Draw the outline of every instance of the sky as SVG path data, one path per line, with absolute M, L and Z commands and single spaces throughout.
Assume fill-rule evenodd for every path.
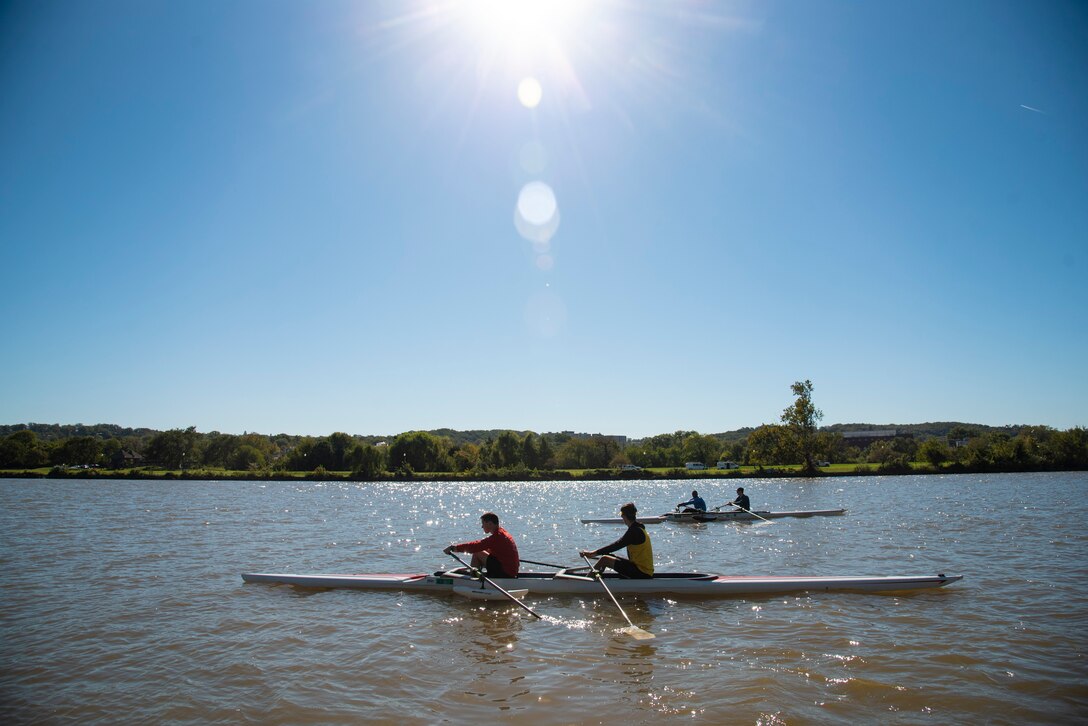
M 0 423 L 105 423 L 161 429 L 196 426 L 199 431 L 378 435 L 437 428 L 596 432 L 640 437 L 679 430 L 714 433 L 779 421 L 794 381 L 811 379 L 824 424 L 951 422 L 1088 426 L 1088 5 L 1076 2 L 774 2 L 463 0 L 384 2 L 236 0 L 62 2 L 18 0 L 0 6 Z

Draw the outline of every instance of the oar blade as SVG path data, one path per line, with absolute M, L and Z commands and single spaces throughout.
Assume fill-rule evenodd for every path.
M 630 636 L 638 640 L 643 640 L 654 639 L 656 636 L 652 633 L 634 625 L 632 625 L 620 629 L 620 632 Z

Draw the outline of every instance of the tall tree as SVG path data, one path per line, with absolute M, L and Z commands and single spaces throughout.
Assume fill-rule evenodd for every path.
M 348 468 L 346 461 L 346 452 L 353 442 L 351 436 L 342 432 L 335 432 L 328 437 L 329 444 L 332 452 L 332 458 L 333 466 L 328 468 L 333 468 L 337 470 L 342 470 Z
M 347 461 L 351 466 L 353 475 L 366 480 L 375 480 L 381 475 L 384 464 L 383 450 L 371 445 L 363 443 L 354 445 L 348 452 Z
M 522 444 L 517 434 L 511 431 L 502 431 L 494 443 L 492 450 L 492 465 L 496 468 L 514 467 L 522 462 Z
M 44 466 L 48 459 L 48 452 L 39 440 L 35 432 L 27 430 L 15 431 L 0 442 L 0 468 L 34 468 Z
M 682 449 L 685 461 L 694 461 L 709 464 L 713 464 L 721 450 L 721 443 L 712 436 L 693 433 L 684 438 Z
M 92 436 L 79 436 L 62 440 L 53 450 L 51 457 L 52 463 L 60 465 L 92 465 L 98 463 L 101 449 L 101 445 L 98 439 Z
M 813 473 L 817 470 L 814 459 L 816 444 L 817 422 L 822 419 L 824 413 L 815 407 L 812 400 L 813 385 L 809 379 L 802 382 L 795 382 L 791 387 L 795 399 L 794 403 L 785 409 L 781 417 L 782 422 L 787 426 L 795 437 L 798 449 L 803 458 L 805 469 L 808 473 Z
M 149 441 L 146 451 L 146 457 L 150 462 L 159 464 L 167 469 L 178 469 L 191 465 L 195 465 L 199 461 L 198 457 L 197 440 L 199 436 L 194 426 L 186 429 L 173 429 L 157 434 Z
M 425 472 L 439 472 L 452 470 L 447 453 L 449 449 L 449 440 L 444 437 L 437 437 L 421 430 L 399 434 L 390 447 L 388 464 L 391 470 L 406 466 L 414 471 Z

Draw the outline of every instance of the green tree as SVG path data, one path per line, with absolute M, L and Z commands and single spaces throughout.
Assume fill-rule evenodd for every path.
M 472 471 L 480 468 L 482 460 L 481 451 L 481 447 L 475 444 L 469 443 L 464 443 L 454 449 L 451 458 L 455 471 Z
M 198 435 L 194 426 L 186 429 L 173 429 L 159 433 L 151 438 L 145 451 L 145 456 L 148 461 L 168 469 L 178 469 L 199 462 L 197 444 Z
M 870 463 L 887 464 L 903 456 L 900 452 L 896 451 L 891 442 L 884 440 L 873 442 L 866 450 L 866 460 Z
M 384 469 L 384 457 L 381 449 L 369 444 L 357 444 L 348 451 L 347 459 L 351 466 L 353 476 L 365 480 L 375 480 L 381 475 Z
M 104 441 L 102 445 L 101 458 L 107 464 L 109 464 L 114 456 L 123 448 L 123 444 L 121 440 L 116 438 L 111 438 Z
M 846 447 L 842 435 L 837 432 L 832 432 L 822 431 L 817 433 L 816 438 L 816 455 L 821 459 L 831 462 L 840 462 L 846 460 Z
M 747 463 L 758 466 L 791 463 L 796 460 L 794 444 L 795 440 L 788 427 L 775 424 L 767 424 L 757 428 L 749 434 L 746 451 Z
M 918 453 L 921 458 L 937 468 L 945 462 L 951 459 L 951 452 L 947 444 L 942 440 L 938 438 L 930 438 L 921 443 L 918 449 Z
M 807 379 L 802 382 L 796 382 L 790 387 L 795 397 L 794 403 L 785 409 L 780 420 L 788 427 L 796 440 L 796 444 L 807 472 L 814 473 L 816 469 L 814 458 L 816 443 L 817 424 L 823 417 L 823 412 L 816 408 L 812 401 L 813 384 Z
M 541 436 L 538 451 L 538 458 L 539 464 L 537 468 L 544 469 L 550 469 L 554 468 L 554 463 L 553 459 L 554 455 L 551 445 L 546 436 Z
M 448 439 L 434 436 L 426 432 L 417 431 L 398 434 L 389 450 L 389 468 L 397 469 L 407 466 L 413 471 L 426 472 L 443 472 L 452 470 L 448 455 L 449 446 Z
M 525 466 L 531 469 L 539 469 L 544 467 L 540 457 L 538 441 L 538 437 L 530 432 L 521 440 L 521 460 Z
M 33 431 L 24 430 L 15 432 L 6 437 L 0 444 L 0 468 L 17 469 L 27 469 L 45 466 L 49 459 L 49 454 L 46 448 Z
M 556 461 L 559 468 L 575 469 L 608 468 L 610 463 L 619 450 L 618 445 L 615 440 L 600 436 L 593 436 L 588 438 L 571 438 L 559 447 L 556 453 Z
M 208 436 L 202 459 L 206 466 L 229 468 L 229 464 L 239 444 L 238 437 L 231 435 L 212 432 Z
M 236 447 L 229 461 L 229 468 L 238 471 L 245 471 L 261 469 L 266 466 L 266 460 L 263 452 L 259 448 L 247 443 Z
M 745 440 L 735 441 L 726 444 L 719 455 L 719 459 L 727 461 L 740 462 L 744 461 L 745 457 L 746 438 Z
M 1055 468 L 1073 470 L 1081 470 L 1088 469 L 1088 429 L 1081 427 L 1076 427 L 1065 431 L 1057 432 L 1052 435 L 1046 443 L 1047 459 Z
M 343 470 L 349 468 L 346 461 L 346 455 L 350 446 L 354 443 L 352 437 L 345 433 L 341 432 L 335 432 L 328 437 L 331 453 L 331 457 L 332 467 L 327 467 L 337 470 Z
M 88 466 L 99 463 L 99 459 L 101 451 L 101 442 L 94 436 L 80 436 L 63 439 L 53 450 L 50 456 L 51 462 L 56 465 L 67 465 L 71 466 L 80 465 Z
M 684 461 L 695 461 L 712 465 L 717 461 L 716 457 L 720 453 L 721 445 L 719 441 L 711 436 L 694 433 L 685 438 L 682 447 Z
M 517 434 L 511 431 L 502 431 L 494 442 L 491 451 L 491 464 L 496 468 L 505 468 L 514 467 L 522 462 L 522 443 Z

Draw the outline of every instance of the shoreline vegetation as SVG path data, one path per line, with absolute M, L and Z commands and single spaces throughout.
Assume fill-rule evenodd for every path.
M 852 464 L 833 464 L 810 471 L 800 464 L 765 467 L 747 466 L 727 470 L 711 468 L 703 470 L 665 467 L 635 471 L 615 469 L 569 469 L 535 470 L 516 469 L 467 472 L 386 472 L 373 477 L 364 477 L 350 471 L 231 470 L 211 468 L 177 469 L 160 469 L 152 467 L 117 469 L 71 467 L 45 467 L 26 470 L 0 470 L 0 478 L 97 480 L 111 480 L 294 481 L 399 482 L 586 481 L 659 480 L 703 480 L 831 477 L 885 475 L 942 475 L 988 473 L 1020 473 L 1088 470 L 1085 466 L 1057 468 L 1042 466 L 969 466 L 955 461 L 937 465 L 917 461 L 913 462 L 894 462 L 888 465 Z
M 795 401 L 782 412 L 779 423 L 716 434 L 682 430 L 629 441 L 626 436 L 564 432 L 552 433 L 506 430 L 457 430 L 411 431 L 387 437 L 350 435 L 339 431 L 327 436 L 201 433 L 194 427 L 164 431 L 124 428 L 113 424 L 82 425 L 32 424 L 0 425 L 0 478 L 28 478 L 375 481 L 518 481 L 529 480 L 734 479 L 784 477 L 1070 471 L 1088 470 L 1088 428 L 1076 427 L 1064 431 L 1037 425 L 995 427 L 951 422 L 900 425 L 842 424 L 819 427 L 823 414 L 812 402 L 813 384 L 808 379 L 790 385 Z
M 623 437 L 594 434 L 487 431 L 407 432 L 387 439 L 335 433 L 327 437 L 197 432 L 194 427 L 164 431 L 121 429 L 112 425 L 82 426 L 26 425 L 0 428 L 0 478 L 390 481 L 681 480 L 877 475 L 1071 471 L 1088 470 L 1088 429 L 1080 427 L 1062 431 L 1043 426 L 995 427 L 948 423 L 875 428 L 853 425 L 816 428 L 773 424 L 710 436 L 687 430 L 630 441 Z

